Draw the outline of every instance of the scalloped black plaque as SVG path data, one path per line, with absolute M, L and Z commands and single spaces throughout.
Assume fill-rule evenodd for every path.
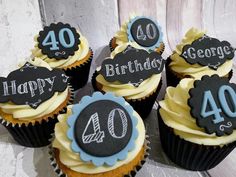
M 216 133 L 217 136 L 222 136 L 225 134 L 230 135 L 236 127 L 236 85 L 230 82 L 225 78 L 220 78 L 217 74 L 212 76 L 203 76 L 201 80 L 196 80 L 194 83 L 194 88 L 190 89 L 189 93 L 190 97 L 188 103 L 191 108 L 191 114 L 196 120 L 198 126 L 204 128 L 207 134 Z
M 37 38 L 38 42 L 38 46 L 42 51 L 42 53 L 46 55 L 50 58 L 54 58 L 58 60 L 62 59 L 66 59 L 70 56 L 75 54 L 73 53 L 80 48 L 78 46 L 80 43 L 80 39 L 79 41 L 80 36 L 77 32 L 75 28 L 72 27 L 68 24 L 64 24 L 60 22 L 56 24 L 53 23 L 49 26 L 44 27 L 43 31 L 39 31 L 39 37 Z

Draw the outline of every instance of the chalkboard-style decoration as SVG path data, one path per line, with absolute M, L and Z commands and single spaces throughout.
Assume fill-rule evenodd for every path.
M 163 35 L 161 31 L 161 27 L 158 24 L 158 23 L 151 19 L 147 17 L 141 16 L 135 17 L 137 18 L 132 19 L 128 25 L 128 27 L 127 32 L 129 41 L 134 42 L 135 42 L 141 46 L 144 47 L 149 50 L 153 50 L 156 48 L 154 47 L 159 47 L 159 46 L 162 41 L 162 39 Z
M 204 36 L 192 42 L 192 44 L 184 46 L 182 52 L 181 56 L 189 63 L 192 64 L 199 64 L 203 66 L 207 66 L 210 68 L 215 70 L 227 60 L 230 60 L 234 58 L 234 52 L 235 50 L 228 41 L 219 41 L 218 39 L 209 37 L 205 35 Z
M 132 150 L 135 146 L 135 141 L 138 135 L 137 127 L 137 118 L 133 114 L 133 109 L 130 105 L 126 104 L 124 99 L 121 97 L 116 97 L 110 93 L 103 94 L 99 92 L 95 92 L 91 97 L 87 96 L 83 97 L 80 103 L 73 106 L 72 111 L 72 115 L 68 119 L 69 131 L 68 129 L 67 136 L 72 142 L 71 146 L 73 151 L 80 154 L 81 159 L 86 162 L 91 161 L 95 166 L 100 166 L 105 164 L 111 166 L 115 165 L 117 160 L 123 160 L 127 157 L 127 153 Z
M 198 126 L 204 128 L 207 134 L 216 133 L 217 136 L 222 136 L 226 134 L 228 135 L 231 134 L 236 127 L 236 84 L 231 83 L 225 78 L 220 78 L 217 74 L 212 76 L 203 76 L 201 80 L 196 80 L 194 83 L 194 88 L 190 89 L 189 93 L 190 97 L 188 103 L 191 108 L 191 114 L 196 120 Z
M 39 105 L 53 96 L 55 92 L 62 92 L 67 88 L 68 84 L 68 78 L 63 71 L 59 69 L 55 69 L 51 70 L 51 71 L 44 67 L 38 67 L 31 64 L 27 62 L 24 66 L 12 72 L 6 77 L 0 77 L 0 103 L 4 103 L 10 101 L 17 105 L 28 105 L 34 109 L 36 109 Z
M 64 24 L 60 22 L 56 24 L 53 23 L 49 26 L 45 26 L 43 30 L 39 32 L 39 37 L 37 38 L 38 42 L 38 46 L 42 51 L 42 53 L 46 55 L 50 58 L 54 58 L 58 60 L 63 59 L 67 59 L 69 56 L 74 55 L 74 52 L 79 49 L 80 39 L 79 41 L 80 36 L 77 32 L 75 28 L 72 27 L 68 24 Z
M 146 79 L 150 77 L 154 74 L 159 74 L 161 73 L 163 69 L 165 64 L 165 60 L 161 57 L 161 55 L 156 52 L 152 52 L 150 53 L 146 51 L 146 50 L 133 48 L 132 46 L 128 46 L 125 50 L 119 53 L 112 59 L 108 59 L 104 60 L 102 64 L 101 69 L 99 72 L 108 82 L 111 82 L 118 81 L 125 84 L 130 83 L 137 87 Z

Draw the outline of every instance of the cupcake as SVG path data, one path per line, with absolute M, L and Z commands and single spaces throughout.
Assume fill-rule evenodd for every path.
M 104 93 L 109 92 L 113 92 L 117 96 L 121 96 L 125 98 L 130 104 L 139 114 L 143 118 L 147 117 L 151 111 L 162 85 L 161 77 L 161 73 L 165 64 L 165 60 L 156 52 L 148 52 L 144 49 L 133 43 L 126 43 L 119 46 L 111 53 L 110 59 L 104 60 L 101 67 L 96 70 L 92 78 L 92 84 L 95 91 L 100 91 Z
M 75 90 L 76 90 L 82 87 L 87 83 L 89 74 L 90 67 L 93 57 L 93 52 L 89 45 L 87 40 L 79 31 L 67 24 L 59 23 L 55 24 L 53 23 L 49 26 L 44 27 L 35 38 L 35 46 L 33 50 L 32 49 L 32 54 L 33 58 L 36 57 L 41 59 L 48 63 L 51 68 L 59 68 L 64 70 L 67 76 L 70 76 L 70 83 Z
M 65 112 L 67 106 L 72 99 L 72 92 L 68 84 L 68 78 L 62 70 L 58 69 L 51 69 L 47 63 L 37 58 L 33 63 L 26 62 L 23 66 L 16 70 L 11 72 L 7 77 L 0 77 L 0 123 L 5 126 L 14 139 L 21 145 L 29 147 L 39 147 L 48 145 L 50 143 L 49 139 L 54 130 L 55 123 L 57 122 L 57 114 Z
M 111 51 L 113 51 L 118 45 L 122 45 L 128 42 L 133 42 L 137 44 L 142 47 L 146 48 L 149 51 L 155 51 L 161 54 L 163 53 L 165 46 L 163 42 L 163 33 L 162 33 L 160 25 L 154 20 L 148 17 L 142 16 L 133 16 L 121 26 L 121 28 L 110 41 L 109 46 Z
M 191 28 L 186 34 L 184 38 L 179 45 L 177 45 L 175 50 L 168 60 L 166 65 L 167 81 L 168 86 L 176 86 L 182 78 L 189 78 L 200 79 L 203 75 L 207 75 L 212 76 L 210 75 L 216 74 L 222 77 L 226 77 L 230 79 L 232 75 L 232 70 L 234 53 L 234 49 L 229 42 L 225 41 L 219 41 L 218 39 L 209 37 L 203 32 L 195 28 Z
M 178 165 L 186 169 L 202 171 L 213 168 L 221 162 L 236 146 L 236 121 L 231 118 L 236 118 L 235 108 L 236 104 L 235 97 L 236 85 L 229 82 L 227 78 L 221 78 L 217 75 L 210 76 L 203 76 L 200 81 L 189 78 L 182 79 L 176 87 L 167 87 L 166 94 L 164 100 L 159 102 L 160 106 L 158 113 L 159 127 L 161 142 L 164 151 L 171 160 Z
M 52 142 L 52 146 L 50 149 L 51 163 L 58 176 L 77 177 L 96 177 L 100 176 L 107 177 L 121 177 L 134 175 L 144 162 L 148 154 L 147 152 L 148 148 L 145 133 L 144 123 L 140 117 L 122 97 L 115 97 L 111 92 L 104 95 L 99 92 L 95 92 L 91 97 L 87 96 L 83 97 L 79 104 L 72 105 L 68 106 L 67 112 L 58 116 L 59 121 L 55 127 L 55 138 Z

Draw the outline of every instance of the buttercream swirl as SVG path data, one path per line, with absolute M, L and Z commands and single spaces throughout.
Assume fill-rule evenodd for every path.
M 38 46 L 38 40 L 37 42 L 38 35 L 34 37 L 35 42 L 36 42 L 33 50 L 32 51 L 32 56 L 35 57 L 39 58 L 43 60 L 48 63 L 51 68 L 66 68 L 77 61 L 84 59 L 87 55 L 89 51 L 89 45 L 87 39 L 79 33 L 80 35 L 80 44 L 78 45 L 79 49 L 76 51 L 75 52 L 73 56 L 69 56 L 67 59 L 57 60 L 54 58 L 48 58 L 48 56 L 43 54 L 41 49 Z
M 121 83 L 117 81 L 113 82 L 107 82 L 101 74 L 99 74 L 96 78 L 96 82 L 100 84 L 102 87 L 102 91 L 107 92 L 112 92 L 117 96 L 121 96 L 126 98 L 127 99 L 139 99 L 151 94 L 156 91 L 161 79 L 161 74 L 155 74 L 153 75 L 149 78 L 145 80 L 137 87 L 129 83 L 127 84 L 121 84 Z M 115 48 L 115 49 L 111 54 L 111 58 L 113 59 L 115 55 L 123 51 L 127 48 L 128 45 L 132 45 L 130 46 L 140 49 L 146 49 L 142 48 L 135 43 L 131 43 L 129 42 Z M 99 69 L 100 68 L 96 69 L 99 70 Z
M 101 166 L 96 166 L 94 165 L 90 162 L 83 162 L 80 158 L 79 154 L 78 153 L 74 153 L 71 148 L 71 141 L 68 139 L 67 134 L 68 128 L 67 119 L 72 113 L 72 109 L 71 111 L 72 106 L 68 106 L 67 113 L 59 115 L 58 118 L 59 122 L 56 124 L 55 129 L 55 138 L 52 144 L 54 148 L 58 148 L 60 152 L 59 156 L 60 162 L 72 170 L 80 173 L 91 174 L 101 173 L 113 170 L 122 166 L 123 165 L 127 164 L 133 160 L 141 150 L 144 144 L 145 136 L 145 128 L 143 122 L 138 114 L 135 111 L 134 114 L 138 120 L 137 128 L 139 132 L 139 135 L 135 142 L 135 147 L 132 151 L 128 152 L 128 155 L 126 159 L 121 161 L 117 161 L 117 163 L 113 166 L 109 166 L 105 165 Z
M 232 142 L 236 140 L 236 130 L 234 130 L 232 134 L 219 137 L 214 133 L 212 134 L 207 134 L 203 128 L 198 127 L 196 123 L 196 119 L 191 116 L 190 109 L 187 102 L 190 96 L 188 91 L 193 87 L 194 79 L 187 78 L 189 79 L 182 79 L 175 89 L 175 87 L 168 87 L 166 90 L 166 94 L 164 100 L 159 102 L 160 107 L 160 115 L 164 122 L 168 127 L 173 128 L 175 134 L 188 141 L 198 144 L 209 145 L 213 146 L 217 145 L 221 146 Z
M 195 28 L 191 28 L 185 35 L 180 44 L 176 46 L 176 48 L 172 55 L 170 57 L 171 61 L 169 65 L 169 66 L 171 70 L 182 78 L 186 76 L 190 76 L 192 78 L 199 79 L 204 75 L 208 75 L 210 76 L 214 74 L 218 74 L 221 77 L 227 76 L 227 74 L 231 71 L 233 63 L 233 60 L 226 60 L 226 62 L 219 66 L 217 70 L 210 69 L 208 66 L 202 66 L 198 64 L 189 64 L 184 58 L 180 56 L 182 54 L 182 50 L 185 45 L 189 45 L 194 41 L 202 37 L 202 36 L 206 33 Z
M 34 109 L 28 105 L 17 105 L 11 102 L 4 103 L 0 103 L 0 107 L 2 111 L 13 116 L 14 119 L 17 119 L 26 121 L 30 121 L 40 117 L 42 117 L 51 113 L 55 110 L 67 99 L 69 93 L 69 89 L 68 87 L 62 92 L 55 92 L 53 96 L 49 99 L 46 101 L 42 103 L 35 109 Z M 39 66 L 46 67 L 51 70 L 51 69 L 48 64 L 40 59 L 36 58 L 34 61 L 30 61 L 30 63 L 36 66 Z M 24 63 L 20 64 L 21 65 Z
M 116 40 L 116 44 L 118 45 L 122 45 L 128 42 L 129 42 L 128 37 L 127 28 L 128 30 L 128 24 L 131 20 L 131 19 L 135 18 L 136 15 L 135 14 L 131 14 L 129 18 L 129 20 L 125 21 L 121 26 L 119 31 L 116 32 L 115 36 Z

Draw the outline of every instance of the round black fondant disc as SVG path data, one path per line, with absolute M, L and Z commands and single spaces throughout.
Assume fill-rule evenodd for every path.
M 77 120 L 76 120 L 74 133 L 76 141 L 81 149 L 85 152 L 91 155 L 99 157 L 105 157 L 113 155 L 119 152 L 125 148 L 129 141 L 131 137 L 132 133 L 132 122 L 130 117 L 127 111 L 119 104 L 115 102 L 108 100 L 102 100 L 89 104 L 85 109 L 81 111 Z M 115 109 L 121 109 L 125 113 L 126 117 L 127 130 L 123 138 L 122 135 L 125 125 L 122 124 L 122 120 L 118 111 L 115 111 L 113 122 L 114 122 L 114 130 L 111 134 L 108 129 L 109 125 L 108 124 L 109 114 Z M 96 134 L 93 128 L 99 124 L 100 129 Z M 93 114 L 96 118 L 95 122 L 99 121 L 99 123 L 97 124 L 90 120 Z M 98 136 L 88 136 L 93 134 L 94 134 L 94 133 Z M 98 141 L 90 141 L 95 138 Z M 122 137 L 121 138 L 116 138 L 113 136 Z M 112 137 L 112 133 L 114 133 L 113 135 Z
M 132 24 L 131 29 L 131 34 L 134 40 L 140 45 L 146 47 L 150 47 L 156 44 L 159 38 L 159 30 L 157 26 L 152 20 L 145 18 L 141 18 L 139 19 L 138 19 Z M 143 37 L 141 37 L 142 35 L 143 33 Z

